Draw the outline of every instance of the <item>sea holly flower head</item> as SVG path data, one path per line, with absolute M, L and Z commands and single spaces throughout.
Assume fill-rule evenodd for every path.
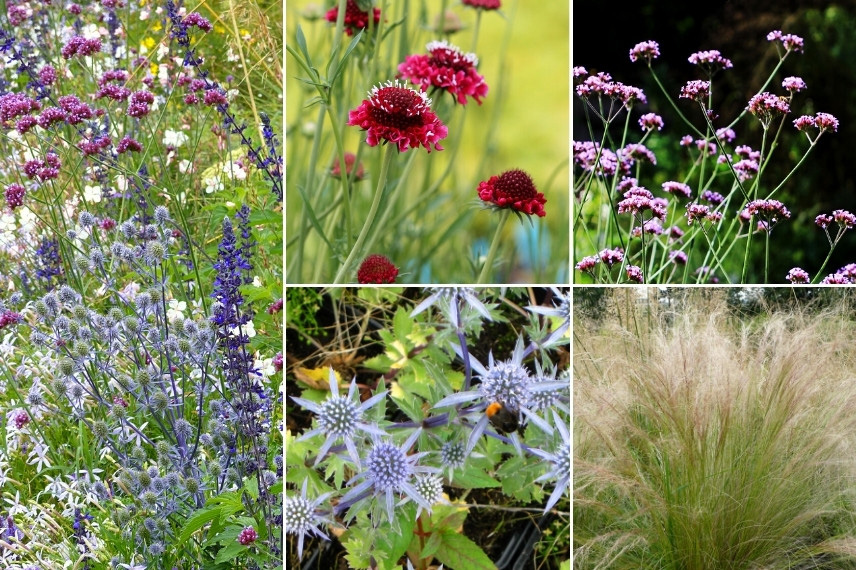
M 357 272 L 357 279 L 360 284 L 390 284 L 394 282 L 398 274 L 398 268 L 385 256 L 378 254 L 373 254 L 366 257 L 360 266 Z
M 306 496 L 308 479 L 304 479 L 300 496 L 290 496 L 286 495 L 284 520 L 286 533 L 298 535 L 298 557 L 302 560 L 302 555 L 304 540 L 307 535 L 313 535 L 329 541 L 328 536 L 318 528 L 322 525 L 333 524 L 331 520 L 319 512 L 319 505 L 334 493 L 330 492 L 325 493 L 311 500 Z
M 326 439 L 319 450 L 314 465 L 318 465 L 333 445 L 339 440 L 343 440 L 349 455 L 356 465 L 360 467 L 360 459 L 354 438 L 358 430 L 373 435 L 387 435 L 384 431 L 375 425 L 363 421 L 364 413 L 386 397 L 387 391 L 381 392 L 361 403 L 357 397 L 356 376 L 352 379 L 347 396 L 340 396 L 338 382 L 335 373 L 331 366 L 329 373 L 329 383 L 331 394 L 323 403 L 319 404 L 302 398 L 292 397 L 294 401 L 317 415 L 319 427 L 305 433 L 300 439 L 303 440 L 319 434 L 325 435 Z
M 417 305 L 410 314 L 411 319 L 417 315 L 436 304 L 448 319 L 456 328 L 460 328 L 465 320 L 464 310 L 468 308 L 473 310 L 486 320 L 493 320 L 487 308 L 478 297 L 477 290 L 469 287 L 435 287 L 427 289 L 433 292 L 424 300 Z
M 460 391 L 443 398 L 435 404 L 434 408 L 459 405 L 475 401 L 479 402 L 468 411 L 479 413 L 480 418 L 473 427 L 467 444 L 466 453 L 470 453 L 486 430 L 489 420 L 487 414 L 481 413 L 489 405 L 498 403 L 513 413 L 517 413 L 520 420 L 524 417 L 531 419 L 543 427 L 543 421 L 537 418 L 530 409 L 530 401 L 534 392 L 542 392 L 553 391 L 567 387 L 567 381 L 539 381 L 534 378 L 522 363 L 525 351 L 522 338 L 518 337 L 517 343 L 510 359 L 502 361 L 495 361 L 492 351 L 489 355 L 488 365 L 484 366 L 469 353 L 468 356 L 469 364 L 480 380 L 479 384 L 470 390 Z M 454 344 L 453 349 L 463 359 L 463 354 L 460 346 Z M 520 443 L 513 432 L 511 438 L 516 447 Z
M 412 500 L 431 513 L 432 505 L 419 491 L 414 484 L 413 478 L 419 474 L 438 473 L 439 469 L 418 464 L 429 452 L 409 453 L 421 433 L 421 428 L 414 430 L 402 445 L 398 446 L 387 440 L 373 436 L 373 444 L 364 461 L 365 469 L 347 483 L 350 484 L 362 479 L 362 482 L 355 486 L 342 498 L 336 510 L 342 511 L 365 499 L 380 498 L 386 515 L 391 523 L 395 522 L 394 508 Z M 396 498 L 402 495 L 404 497 L 396 504 Z
M 556 485 L 545 507 L 544 512 L 548 512 L 558 501 L 564 493 L 570 489 L 571 449 L 570 434 L 566 422 L 553 410 L 553 424 L 561 435 L 561 440 L 555 451 L 551 453 L 535 448 L 531 449 L 534 453 L 548 462 L 552 467 L 548 472 L 534 480 L 538 482 L 548 480 L 556 480 Z
M 369 12 L 361 9 L 358 5 L 355 0 L 347 0 L 344 19 L 344 29 L 347 35 L 353 35 L 355 31 L 368 28 L 369 26 Z M 335 24 L 338 17 L 338 3 L 325 14 L 326 20 Z M 372 8 L 372 15 L 373 23 L 376 28 L 380 21 L 380 10 L 377 8 Z
M 405 86 L 396 80 L 373 87 L 368 96 L 358 108 L 350 111 L 347 125 L 358 126 L 368 132 L 366 142 L 371 146 L 375 146 L 381 142 L 390 142 L 396 144 L 401 152 L 422 146 L 430 153 L 432 144 L 435 150 L 444 150 L 438 143 L 448 135 L 448 129 L 431 110 L 431 100 L 423 93 Z
M 630 55 L 629 55 L 631 62 L 636 62 L 637 60 L 644 59 L 649 65 L 652 60 L 658 58 L 660 55 L 659 46 L 657 42 L 653 41 L 645 41 L 637 44 L 630 50 Z
M 543 207 L 546 202 L 543 194 L 538 192 L 530 176 L 522 170 L 514 169 L 505 172 L 498 176 L 492 176 L 489 180 L 480 182 L 477 191 L 481 200 L 492 204 L 498 208 L 508 208 L 527 215 L 536 215 L 543 218 L 546 214 Z
M 424 91 L 431 87 L 446 91 L 455 97 L 457 102 L 463 105 L 467 104 L 467 96 L 471 97 L 481 106 L 481 99 L 487 95 L 488 87 L 483 77 L 477 73 L 478 59 L 475 54 L 462 52 L 459 48 L 444 40 L 428 42 L 427 47 L 429 55 L 410 55 L 398 67 L 401 76 L 416 84 Z

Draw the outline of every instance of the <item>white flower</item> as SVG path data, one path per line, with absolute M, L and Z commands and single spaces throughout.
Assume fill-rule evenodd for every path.
M 158 46 L 156 58 L 158 61 L 162 60 L 169 52 L 169 48 L 168 44 L 162 43 Z
M 230 327 L 228 333 L 229 331 L 230 336 L 236 336 L 241 333 L 245 335 L 248 338 L 252 338 L 256 336 L 256 332 L 254 328 L 254 323 L 250 321 L 245 324 L 238 327 Z
M 92 203 L 100 203 L 102 196 L 102 190 L 100 185 L 96 185 L 92 186 L 88 185 L 84 185 L 84 201 Z
M 224 185 L 219 176 L 213 176 L 203 180 L 203 184 L 205 185 L 205 192 L 208 194 L 218 191 L 224 190 Z
M 180 131 L 175 131 L 170 129 L 166 129 L 164 136 L 162 141 L 165 146 L 173 146 L 177 148 L 185 144 L 190 138 L 184 133 Z
M 262 285 L 262 283 L 258 275 L 255 275 L 252 284 L 256 287 L 261 287 Z
M 173 321 L 177 319 L 184 319 L 184 312 L 187 307 L 186 301 L 180 301 L 172 298 L 169 302 L 169 307 L 167 311 L 167 317 L 169 321 Z
M 141 287 L 139 283 L 134 282 L 130 282 L 123 288 L 120 291 L 122 298 L 128 301 L 134 301 L 136 297 L 140 291 Z
M 31 451 L 28 458 L 28 465 L 37 465 L 37 472 L 41 472 L 44 467 L 50 468 L 52 466 L 47 456 L 49 449 L 44 443 L 39 441 L 35 445 Z
M 193 171 L 193 163 L 188 160 L 184 159 L 179 162 L 179 171 L 184 174 L 189 173 Z
M 247 176 L 247 173 L 239 163 L 235 162 L 230 162 L 223 165 L 223 172 L 232 179 L 237 180 L 245 180 Z

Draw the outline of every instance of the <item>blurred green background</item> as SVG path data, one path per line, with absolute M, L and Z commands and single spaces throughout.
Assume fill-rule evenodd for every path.
M 513 269 L 503 273 L 503 282 L 567 282 L 570 245 L 569 228 L 569 4 L 565 2 L 532 3 L 513 0 L 504 2 L 499 12 L 482 12 L 478 38 L 479 71 L 490 87 L 482 105 L 468 103 L 459 155 L 435 202 L 436 208 L 421 209 L 412 226 L 386 229 L 391 233 L 386 245 L 397 240 L 396 248 L 403 253 L 401 241 L 434 239 L 419 232 L 418 226 L 443 228 L 446 233 L 433 244 L 432 258 L 419 257 L 424 252 L 414 247 L 408 259 L 394 259 L 405 274 L 405 282 L 472 282 L 467 260 L 474 258 L 473 247 L 486 251 L 499 217 L 479 208 L 476 191 L 479 182 L 516 167 L 530 173 L 539 191 L 545 194 L 547 217 L 521 223 L 512 218 L 506 226 L 504 239 L 517 245 Z M 464 51 L 471 52 L 476 11 L 453 0 L 389 1 L 390 12 L 408 6 L 407 23 L 413 49 L 379 61 L 378 77 L 356 92 L 361 98 L 346 102 L 350 110 L 357 107 L 371 86 L 395 77 L 398 65 L 408 53 L 426 53 L 425 44 L 439 38 L 430 28 L 444 5 L 459 18 L 463 28 L 449 39 Z M 305 74 L 286 53 L 286 237 L 293 240 L 300 229 L 301 197 L 293 188 L 301 181 L 289 177 L 289 165 L 297 171 L 306 166 L 289 164 L 290 145 L 309 146 L 318 107 L 304 108 L 313 92 L 295 78 Z M 334 2 L 295 1 L 286 4 L 286 43 L 293 46 L 297 25 L 303 29 L 310 52 L 318 52 L 321 72 L 335 30 L 322 16 Z M 450 128 L 450 137 L 441 143 L 447 150 L 428 154 L 422 149 L 407 182 L 417 186 L 424 180 L 432 180 L 447 167 L 462 108 L 454 109 L 451 122 L 447 118 L 452 110 L 449 96 L 433 95 L 435 112 Z M 381 148 L 363 148 L 363 156 L 369 179 L 357 185 L 355 210 L 373 194 Z M 366 133 L 355 127 L 345 129 L 345 149 L 354 152 L 364 142 Z M 325 170 L 334 158 L 333 137 L 324 138 L 318 167 Z M 459 216 L 452 228 L 447 225 L 450 211 Z M 321 257 L 329 256 L 329 251 L 321 246 L 314 250 Z M 287 282 L 307 282 L 299 276 L 287 276 Z

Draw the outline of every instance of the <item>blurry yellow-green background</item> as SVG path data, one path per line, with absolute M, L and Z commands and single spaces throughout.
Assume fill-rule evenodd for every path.
M 478 69 L 490 87 L 481 107 L 472 101 L 467 106 L 463 139 L 453 173 L 441 187 L 461 209 L 470 207 L 477 198 L 477 182 L 517 167 L 529 173 L 538 188 L 547 198 L 545 219 L 532 219 L 540 231 L 549 233 L 549 251 L 538 254 L 562 259 L 561 268 L 539 273 L 519 267 L 508 275 L 508 282 L 568 282 L 569 242 L 569 2 L 541 2 L 504 0 L 500 11 L 483 11 L 478 34 Z M 287 239 L 292 239 L 299 226 L 296 217 L 301 216 L 301 197 L 292 187 L 297 181 L 288 179 L 289 144 L 312 145 L 311 133 L 318 107 L 303 108 L 314 92 L 296 78 L 306 75 L 286 53 L 286 124 L 291 136 L 287 138 L 285 155 L 287 176 L 286 221 Z M 414 0 L 409 3 L 408 26 L 415 36 L 409 45 L 419 47 L 411 53 L 426 53 L 425 44 L 440 38 L 431 30 L 418 26 L 421 14 L 428 14 L 427 21 L 434 22 L 443 4 L 460 19 L 463 29 L 452 35 L 449 41 L 467 52 L 471 51 L 477 11 L 454 0 Z M 335 30 L 322 16 L 333 3 L 295 1 L 286 3 L 286 43 L 295 47 L 295 30 L 299 24 L 306 37 L 310 54 L 315 46 L 328 50 Z M 497 215 L 474 208 L 467 222 L 467 234 L 489 242 L 497 224 Z M 449 138 L 441 143 L 448 151 L 430 153 L 431 173 L 440 173 L 449 159 L 447 141 L 453 140 L 459 116 L 454 113 L 451 121 L 444 120 L 450 128 Z M 345 129 L 344 149 L 354 152 L 359 144 L 365 144 L 365 132 L 355 127 Z M 534 232 L 528 223 L 511 219 L 505 229 L 508 241 L 520 240 L 522 231 Z M 335 149 L 330 136 L 324 141 L 319 161 L 321 166 L 329 165 Z M 389 58 L 380 64 L 388 79 L 395 78 L 398 62 Z M 370 197 L 377 172 L 369 172 L 369 180 L 355 191 Z M 444 282 L 468 282 L 465 278 L 431 275 L 426 280 L 439 278 Z M 315 64 L 323 74 L 328 52 L 320 52 Z M 363 148 L 364 158 L 380 155 L 382 148 Z M 418 164 L 408 180 L 421 181 Z M 396 2 L 388 1 L 389 12 L 397 11 Z M 322 15 L 318 20 L 307 19 L 306 14 Z M 351 102 L 350 109 L 357 108 L 359 100 Z M 440 113 L 437 93 L 434 108 Z M 445 110 L 453 107 L 445 100 Z M 343 36 L 345 46 L 351 37 Z M 384 26 L 394 23 L 385 19 Z

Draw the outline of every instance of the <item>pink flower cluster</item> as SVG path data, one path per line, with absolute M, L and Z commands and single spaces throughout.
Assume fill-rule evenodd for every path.
M 5 123 L 17 117 L 31 113 L 40 110 L 41 106 L 36 100 L 19 93 L 10 92 L 0 96 L 0 121 Z
M 629 57 L 632 62 L 635 62 L 640 59 L 644 59 L 650 64 L 651 60 L 658 58 L 660 55 L 659 46 L 657 42 L 653 41 L 644 41 L 635 45 L 630 51 Z
M 837 132 L 839 124 L 838 119 L 829 113 L 823 113 L 819 112 L 813 117 L 809 115 L 804 115 L 794 120 L 794 126 L 800 131 L 804 132 L 811 128 L 817 128 L 821 132 L 828 131 Z
M 127 114 L 130 116 L 138 118 L 146 116 L 151 111 L 150 106 L 154 101 L 154 95 L 148 91 L 136 91 L 131 94 Z
M 747 109 L 764 123 L 768 123 L 775 116 L 782 114 L 786 114 L 790 112 L 790 105 L 786 98 L 780 97 L 768 92 L 761 92 L 752 97 L 749 102 Z
M 718 50 L 709 50 L 694 53 L 689 56 L 688 61 L 694 65 L 698 65 L 707 71 L 711 75 L 720 69 L 728 69 L 734 67 L 730 59 L 724 58 Z
M 681 195 L 688 199 L 691 195 L 691 190 L 690 186 L 684 183 L 673 181 L 667 181 L 662 184 L 662 187 L 665 192 L 675 195 Z
M 69 59 L 75 56 L 86 56 L 101 52 L 102 47 L 102 43 L 99 38 L 93 39 L 87 39 L 81 36 L 73 36 L 62 49 L 61 52 L 64 59 Z
M 804 48 L 804 38 L 791 34 L 784 34 L 779 30 L 773 30 L 766 37 L 767 40 L 771 42 L 776 41 L 780 41 L 786 50 L 786 52 L 794 51 L 797 52 L 803 52 Z
M 679 98 L 688 98 L 703 103 L 707 100 L 710 94 L 710 81 L 698 80 L 690 80 L 682 89 Z
M 748 203 L 745 209 L 741 212 L 741 216 L 756 216 L 762 219 L 765 223 L 763 230 L 769 230 L 774 225 L 783 219 L 787 219 L 791 217 L 791 213 L 780 200 L 771 199 L 767 200 L 759 199 Z
M 13 324 L 17 324 L 23 320 L 22 316 L 18 313 L 11 311 L 6 310 L 0 314 L 0 329 L 2 329 Z
M 10 209 L 14 211 L 14 210 L 23 205 L 23 201 L 26 191 L 25 187 L 17 183 L 13 183 L 6 188 L 4 195 L 6 202 Z
M 662 220 L 667 216 L 667 201 L 662 198 L 655 198 L 651 192 L 645 188 L 640 186 L 635 186 L 623 194 L 624 199 L 619 202 L 617 208 L 619 214 L 624 213 L 631 213 L 635 215 L 642 215 L 646 210 L 650 210 L 653 216 Z
M 591 96 L 605 96 L 620 101 L 625 107 L 630 108 L 634 103 L 639 102 L 643 104 L 647 103 L 647 99 L 644 93 L 640 88 L 629 86 L 617 81 L 612 81 L 611 74 L 601 72 L 587 77 L 577 85 L 575 89 L 577 96 L 585 99 Z
M 722 213 L 711 209 L 709 206 L 696 203 L 686 205 L 686 216 L 689 225 L 692 225 L 694 221 L 707 221 L 713 223 L 719 222 L 722 218 Z
M 257 531 L 252 527 L 244 527 L 239 534 L 237 539 L 240 544 L 246 546 L 251 544 L 257 540 L 258 536 Z
M 41 181 L 58 178 L 59 172 L 61 165 L 58 155 L 52 152 L 48 152 L 45 156 L 44 160 L 38 159 L 34 159 L 26 162 L 22 168 L 23 171 L 29 179 L 37 178 Z
M 184 17 L 182 24 L 187 27 L 194 26 L 205 32 L 210 32 L 213 28 L 212 24 L 205 18 L 196 12 L 191 12 Z
M 659 131 L 663 129 L 664 123 L 662 117 L 654 113 L 648 113 L 642 115 L 639 120 L 639 125 L 643 131 L 652 131 L 655 129 Z

